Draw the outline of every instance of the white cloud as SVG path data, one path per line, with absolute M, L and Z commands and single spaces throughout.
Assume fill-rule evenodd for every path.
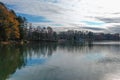
M 32 15 L 43 16 L 52 21 L 54 21 L 51 24 L 60 24 L 64 25 L 61 27 L 74 27 L 74 26 L 70 24 L 73 24 L 80 25 L 79 28 L 82 24 L 82 26 L 93 27 L 93 26 L 97 28 L 97 27 L 106 29 L 110 27 L 108 26 L 113 26 L 115 25 L 111 25 L 112 21 L 111 19 L 111 23 L 107 23 L 103 20 L 98 19 L 98 17 L 101 18 L 112 18 L 114 19 L 120 16 L 120 9 L 119 0 L 70 0 L 72 1 L 68 0 L 0 0 L 1 1 L 7 4 L 14 5 L 16 5 L 16 7 L 15 11 L 19 13 L 23 13 Z M 104 25 L 100 25 L 96 26 L 92 25 L 88 25 L 87 23 L 81 21 L 103 22 L 105 23 Z M 46 25 L 48 24 L 50 25 L 50 23 L 45 23 Z M 120 24 L 119 21 L 118 23 L 114 23 L 116 24 Z

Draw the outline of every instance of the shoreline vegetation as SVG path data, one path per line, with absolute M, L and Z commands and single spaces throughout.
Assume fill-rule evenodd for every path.
M 94 42 L 119 42 L 119 40 L 115 41 L 111 40 L 107 41 L 109 40 L 105 41 L 107 40 L 100 41 L 102 40 L 98 41 L 86 41 L 82 42 L 70 41 L 60 41 L 62 40 L 54 41 L 45 41 L 47 40 L 43 41 L 29 41 L 23 40 L 25 41 L 2 41 L 1 40 L 0 45 L 22 45 L 34 43 L 59 43 L 57 44 L 61 43 L 59 44 L 64 43 L 74 43 L 83 44 L 87 43 L 88 44 L 92 44 Z
M 71 30 L 59 32 L 59 33 L 54 31 L 51 26 L 46 27 L 40 26 L 35 26 L 33 27 L 31 23 L 27 22 L 27 20 L 26 18 L 21 16 L 17 16 L 14 10 L 11 10 L 6 7 L 4 3 L 0 2 L 0 44 L 8 45 L 9 44 L 24 44 L 34 42 L 59 42 L 57 43 L 64 42 L 77 42 L 82 43 L 86 42 L 101 41 L 120 41 L 120 34 L 118 33 L 110 34 L 112 33 L 96 33 L 89 31 L 83 31 Z
M 17 44 L 21 45 L 29 43 L 29 41 L 24 41 L 20 40 L 22 41 L 1 41 L 0 44 L 5 45 L 17 45 Z

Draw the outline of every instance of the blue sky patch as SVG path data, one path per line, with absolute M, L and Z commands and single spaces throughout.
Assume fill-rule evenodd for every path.
M 45 22 L 43 23 L 49 22 L 53 22 L 49 20 L 43 16 L 39 16 L 31 15 L 22 13 L 18 13 L 16 14 L 24 17 L 29 21 L 27 22 Z
M 6 4 L 5 4 L 8 8 L 13 9 L 17 9 L 17 6 L 16 5 Z
M 88 21 L 80 21 L 86 23 L 88 25 L 97 25 L 95 26 L 99 25 L 97 26 L 101 25 L 104 25 L 106 23 L 102 22 L 98 22 Z

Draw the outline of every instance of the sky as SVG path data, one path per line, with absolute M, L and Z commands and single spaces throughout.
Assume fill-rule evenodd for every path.
M 87 30 L 97 32 L 115 33 L 120 33 L 120 7 L 119 0 L 0 0 L 2 2 L 10 9 L 13 9 L 17 14 L 23 16 L 27 18 L 28 22 L 32 23 L 35 26 L 39 26 L 37 25 L 44 26 L 49 26 L 53 27 L 56 31 L 66 30 L 70 29 L 73 30 Z

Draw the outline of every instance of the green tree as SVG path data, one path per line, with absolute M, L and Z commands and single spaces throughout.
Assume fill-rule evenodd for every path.
M 20 40 L 21 40 L 25 39 L 26 35 L 27 27 L 27 19 L 25 17 L 19 16 L 18 15 L 17 19 L 20 24 L 19 25 L 20 36 Z

